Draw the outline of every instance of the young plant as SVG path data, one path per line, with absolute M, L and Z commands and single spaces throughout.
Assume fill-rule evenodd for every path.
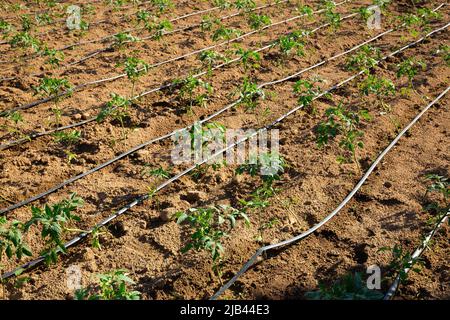
M 248 17 L 247 24 L 254 30 L 258 30 L 264 27 L 265 26 L 269 25 L 272 23 L 270 18 L 266 15 L 260 15 L 253 13 L 251 13 Z
M 75 130 L 68 132 L 67 133 L 62 131 L 56 132 L 53 134 L 55 142 L 64 144 L 69 145 L 76 144 L 81 138 L 81 131 Z
M 447 66 L 450 67 L 450 46 L 448 45 L 443 44 L 439 46 L 439 48 L 436 53 L 442 56 Z
M 109 273 L 98 275 L 98 285 L 95 287 L 91 287 L 79 289 L 75 292 L 75 300 L 139 300 L 141 293 L 137 291 L 129 291 L 128 286 L 136 283 L 130 278 L 129 278 L 126 270 L 116 270 Z
M 234 228 L 238 218 L 243 218 L 248 226 L 251 223 L 245 213 L 229 206 L 220 205 L 203 208 L 192 208 L 185 212 L 179 212 L 174 215 L 178 224 L 185 222 L 189 224 L 193 230 L 190 237 L 190 241 L 182 248 L 182 252 L 185 253 L 193 248 L 198 251 L 203 250 L 210 252 L 212 258 L 214 271 L 220 273 L 218 269 L 219 263 L 224 253 L 224 249 L 221 240 L 228 235 L 226 231 Z
M 420 70 L 418 69 L 425 70 L 427 66 L 426 63 L 421 60 L 418 60 L 414 58 L 408 58 L 403 61 L 399 64 L 397 66 L 397 78 L 401 78 L 402 76 L 406 76 L 408 79 L 409 84 L 409 88 L 412 89 L 414 88 L 413 84 L 413 80 Z
M 124 65 L 124 70 L 128 78 L 132 84 L 130 99 L 134 97 L 135 85 L 139 78 L 147 73 L 149 69 L 149 65 L 144 61 L 138 58 L 134 57 L 129 57 L 125 60 Z
M 363 279 L 361 273 L 356 272 L 356 273 L 347 274 L 341 279 L 337 281 L 329 287 L 327 287 L 323 284 L 319 284 L 319 290 L 305 293 L 305 298 L 312 300 L 381 300 L 384 295 L 379 291 L 368 289 L 366 283 Z
M 377 6 L 383 11 L 384 11 L 391 2 L 391 0 L 374 0 L 373 3 L 373 4 Z
M 238 48 L 235 53 L 235 54 L 239 56 L 242 65 L 243 65 L 245 74 L 246 73 L 252 69 L 258 69 L 260 66 L 258 62 L 262 59 L 259 53 L 255 51 L 251 50 L 246 50 L 242 48 Z
M 286 36 L 282 36 L 276 41 L 275 45 L 278 46 L 281 54 L 284 59 L 287 60 L 289 55 L 293 52 L 298 56 L 304 56 L 305 52 L 304 51 L 305 42 L 303 41 L 303 37 L 308 34 L 302 31 L 298 31 L 290 34 Z
M 42 14 L 37 14 L 35 15 L 35 19 L 38 24 L 38 25 L 42 26 L 43 25 L 48 25 L 52 23 L 53 21 L 53 20 L 52 16 L 48 13 L 40 13 Z
M 450 183 L 447 177 L 442 176 L 435 174 L 429 174 L 425 176 L 427 180 L 431 181 L 431 185 L 428 186 L 426 195 L 431 192 L 435 192 L 440 193 L 443 197 L 445 201 L 446 205 L 448 203 L 450 196 Z
M 31 251 L 28 246 L 23 240 L 23 236 L 22 232 L 23 228 L 23 224 L 18 221 L 12 221 L 7 227 L 8 223 L 6 217 L 2 216 L 0 218 L 0 262 L 4 253 L 9 260 L 15 256 L 18 260 L 25 256 L 32 256 Z
M 392 253 L 392 260 L 389 264 L 388 268 L 391 276 L 399 275 L 400 282 L 405 282 L 408 278 L 408 274 L 404 269 L 410 269 L 411 271 L 419 273 L 421 271 L 420 266 L 423 266 L 423 261 L 418 258 L 413 259 L 409 252 L 405 252 L 402 246 L 395 245 L 394 247 L 383 247 L 378 250 L 379 252 L 383 252 L 387 251 Z M 415 267 L 416 264 L 419 267 Z
M 223 55 L 222 54 L 212 50 L 207 50 L 202 52 L 201 52 L 198 57 L 201 62 L 202 62 L 203 68 L 207 68 L 209 78 L 212 74 L 212 67 L 220 62 L 227 62 L 228 58 Z
M 259 87 L 256 83 L 251 82 L 248 78 L 244 78 L 243 83 L 240 88 L 235 91 L 235 94 L 238 93 L 238 105 L 244 105 L 247 110 L 251 110 L 255 109 L 258 105 L 258 99 L 265 99 L 265 93 L 263 89 Z
M 150 17 L 151 19 L 152 15 L 149 11 L 145 10 L 140 10 L 135 14 L 136 18 L 136 23 L 138 26 L 142 24 L 143 24 L 145 28 L 147 28 L 150 22 Z
M 3 39 L 6 39 L 8 35 L 13 29 L 12 25 L 6 21 L 2 19 L 0 19 L 0 32 L 2 33 Z
M 103 121 L 108 117 L 110 117 L 114 120 L 119 121 L 123 129 L 124 123 L 125 118 L 129 117 L 128 108 L 132 105 L 131 100 L 117 94 L 113 93 L 111 95 L 111 99 L 96 117 L 96 121 L 99 123 Z
M 298 11 L 302 14 L 306 16 L 306 17 L 310 19 L 312 18 L 314 14 L 314 9 L 307 5 L 299 5 L 298 7 Z
M 152 5 L 157 9 L 159 14 L 161 14 L 169 10 L 174 8 L 174 5 L 172 1 L 170 0 L 152 0 Z
M 200 106 L 205 107 L 209 96 L 213 91 L 213 87 L 208 83 L 196 77 L 190 75 L 183 79 L 178 79 L 173 82 L 179 88 L 178 93 L 179 98 L 185 101 L 189 104 L 187 108 L 191 112 L 193 106 Z
M 34 225 L 42 227 L 41 236 L 46 242 L 46 248 L 42 254 L 45 258 L 46 264 L 56 263 L 59 250 L 65 254 L 66 250 L 63 242 L 63 238 L 66 232 L 71 232 L 67 225 L 75 221 L 80 221 L 79 217 L 73 214 L 75 210 L 83 205 L 83 200 L 74 194 L 72 194 L 69 199 L 65 199 L 53 205 L 45 205 L 44 208 L 40 208 L 33 206 L 31 208 L 32 214 L 32 218 L 24 224 L 24 230 L 27 231 Z
M 349 71 L 360 71 L 365 70 L 368 74 L 368 70 L 376 66 L 378 62 L 381 58 L 381 54 L 379 48 L 374 48 L 369 45 L 364 45 L 357 54 L 352 55 L 351 57 L 347 59 L 346 64 L 346 69 Z
M 59 107 L 59 101 L 72 93 L 72 89 L 73 87 L 67 79 L 63 79 L 44 77 L 38 86 L 33 87 L 35 95 L 39 95 L 44 96 L 54 101 L 54 107 L 52 110 L 55 116 L 56 120 L 56 125 L 59 126 L 61 114 L 61 110 Z
M 215 7 L 219 7 L 220 10 L 225 10 L 230 8 L 234 5 L 228 0 L 212 0 L 212 2 Z
M 143 171 L 142 175 L 149 175 L 155 177 L 160 180 L 167 179 L 169 179 L 171 175 L 171 173 L 160 166 L 160 167 L 153 169 L 147 169 Z
M 363 81 L 358 84 L 358 87 L 362 95 L 368 96 L 371 94 L 375 94 L 378 101 L 385 110 L 390 110 L 390 107 L 384 102 L 384 98 L 391 95 L 394 96 L 396 93 L 396 88 L 393 82 L 387 78 L 379 77 L 369 74 Z
M 441 14 L 435 11 L 431 10 L 427 8 L 422 8 L 417 10 L 417 15 L 415 14 L 408 13 L 401 16 L 399 18 L 407 27 L 411 36 L 416 37 L 420 34 L 421 29 L 426 32 L 430 31 L 428 25 L 432 20 L 441 19 Z
M 226 141 L 226 127 L 223 125 L 216 122 L 209 122 L 205 124 L 196 123 L 191 127 L 189 131 L 191 148 L 191 152 L 195 160 L 203 158 L 203 151 L 209 151 L 209 145 L 211 144 L 220 143 L 224 144 Z M 210 162 L 198 167 L 191 176 L 196 180 L 197 180 L 206 173 L 208 169 L 211 162 Z M 220 168 L 220 161 L 216 161 L 211 164 L 215 170 Z
M 151 25 L 151 30 L 154 31 L 153 39 L 159 41 L 162 39 L 163 39 L 164 34 L 171 30 L 172 30 L 173 26 L 171 22 L 168 20 L 161 20 L 163 21 L 155 22 L 155 23 Z
M 362 110 L 357 113 L 345 109 L 341 102 L 337 107 L 332 107 L 326 110 L 325 114 L 328 118 L 327 121 L 320 123 L 317 130 L 317 143 L 319 148 L 321 148 L 329 143 L 329 140 L 341 134 L 339 145 L 345 152 L 350 152 L 353 157 L 349 158 L 344 156 L 338 156 L 337 161 L 341 163 L 354 161 L 360 169 L 357 157 L 357 148 L 363 148 L 363 143 L 360 138 L 365 134 L 358 129 L 361 119 L 370 120 L 371 118 L 369 114 L 366 110 Z
M 113 44 L 112 46 L 117 48 L 119 49 L 123 49 L 126 43 L 135 42 L 139 41 L 139 37 L 135 37 L 130 34 L 126 32 L 122 32 L 113 36 Z
M 19 32 L 12 36 L 8 43 L 13 47 L 18 47 L 22 49 L 23 50 L 30 48 L 36 53 L 40 51 L 41 47 L 41 42 L 36 38 L 30 35 L 28 32 L 24 31 L 25 32 Z
M 323 2 L 323 9 L 324 7 L 325 11 L 323 11 L 323 14 L 326 22 L 329 24 L 330 28 L 330 34 L 335 31 L 340 27 L 341 23 L 341 16 L 339 13 L 335 13 L 334 11 L 336 7 L 336 5 L 334 1 L 326 0 L 324 1 Z
M 234 37 L 238 37 L 241 34 L 239 30 L 234 29 L 230 28 L 225 28 L 221 23 L 219 26 L 214 32 L 212 36 L 212 40 L 216 42 L 220 40 L 224 40 L 228 42 L 228 47 L 230 42 Z
M 435 193 L 439 194 L 443 197 L 444 201 L 444 205 L 440 205 L 438 201 L 433 201 L 425 206 L 424 205 L 424 210 L 429 213 L 431 217 L 427 222 L 428 225 L 432 227 L 436 226 L 442 219 L 443 217 L 447 215 L 450 209 L 449 201 L 450 195 L 450 184 L 448 178 L 437 174 L 428 174 L 424 177 L 431 183 L 427 188 L 425 195 L 426 198 L 430 193 Z
M 363 7 L 353 10 L 360 15 L 359 16 L 364 23 L 367 23 L 369 19 L 373 14 L 373 11 L 371 10 L 367 7 Z
M 63 60 L 64 62 L 65 55 L 63 51 L 58 50 L 54 49 L 50 49 L 46 47 L 41 51 L 41 55 L 47 57 L 46 63 L 54 67 L 58 67 Z
M 268 152 L 266 153 L 262 153 L 252 159 L 241 165 L 236 170 L 236 174 L 238 175 L 246 173 L 253 177 L 258 175 L 262 182 L 262 186 L 257 189 L 255 193 L 258 200 L 265 200 L 274 195 L 276 191 L 273 186 L 274 182 L 280 180 L 282 174 L 287 166 L 285 159 L 278 154 Z
M 31 19 L 28 15 L 24 14 L 25 15 L 21 15 L 20 20 L 21 18 L 22 31 L 24 32 L 28 32 L 32 30 L 33 24 Z
M 240 11 L 247 12 L 248 12 L 255 8 L 256 6 L 256 4 L 254 0 L 236 0 L 234 4 L 234 7 Z
M 19 136 L 21 138 L 25 138 L 30 140 L 30 138 L 28 135 L 24 134 L 20 128 L 20 123 L 24 122 L 24 120 L 22 115 L 19 111 L 16 111 L 12 112 L 8 112 L 0 113 L 0 117 L 5 117 L 5 123 L 2 125 L 0 125 L 0 129 L 5 130 L 10 134 Z M 9 124 L 9 122 L 13 122 L 13 125 Z
M 200 25 L 201 30 L 204 32 L 211 31 L 215 25 L 216 25 L 220 24 L 220 20 L 216 18 L 209 15 L 205 16 L 203 16 Z
M 298 98 L 298 104 L 303 106 L 303 108 L 312 114 L 315 113 L 315 109 L 312 107 L 312 103 L 315 97 L 321 93 L 321 88 L 317 84 L 322 82 L 322 79 L 302 80 L 297 81 L 294 85 L 293 90 Z

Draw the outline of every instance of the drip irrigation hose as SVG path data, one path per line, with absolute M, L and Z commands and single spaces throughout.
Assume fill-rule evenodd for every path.
M 78 180 L 98 171 L 135 152 L 149 145 L 173 136 L 178 132 L 189 129 L 192 126 L 187 126 L 162 136 L 152 139 L 129 150 L 108 161 L 101 164 L 81 174 L 71 178 L 53 187 L 42 193 L 15 204 L 7 208 L 0 210 L 0 215 L 4 214 L 42 198 Z M 365 45 L 383 36 L 392 31 L 388 30 L 345 51 L 295 73 L 284 78 L 258 85 L 258 88 L 262 88 L 284 82 L 297 77 L 302 74 L 337 58 L 352 52 Z M 241 100 L 240 98 L 215 113 L 197 122 L 200 124 L 207 122 L 228 110 L 238 105 Z M 84 123 L 90 121 L 89 119 L 84 121 Z M 0 144 L 0 150 L 2 150 L 2 146 Z M 139 96 L 135 98 L 142 97 L 142 94 Z
M 151 195 L 155 194 L 169 185 L 187 174 L 199 166 L 213 159 L 219 155 L 251 138 L 259 133 L 267 130 L 280 122 L 303 107 L 304 106 L 300 105 L 291 110 L 270 124 L 254 132 L 250 135 L 236 142 L 217 152 L 211 156 L 201 161 L 179 173 L 158 186 Z M 69 241 L 63 246 L 67 249 L 77 244 L 95 230 L 105 226 L 132 208 L 150 198 L 149 194 L 145 194 L 138 197 L 134 200 L 97 224 L 86 232 L 81 233 Z M 41 264 L 45 259 L 44 255 L 39 257 L 24 264 L 14 270 L 4 273 L 0 279 L 6 279 L 15 276 L 19 270 L 22 273 Z M 393 52 L 377 61 L 375 65 L 413 46 L 439 31 L 444 29 L 440 28 L 429 33 L 420 39 L 411 43 L 404 47 Z M 365 74 L 364 69 L 356 74 L 342 81 L 313 98 L 313 101 L 323 96 L 349 82 L 361 75 Z M 239 276 L 236 276 L 225 285 L 223 291 L 227 289 Z M 279 246 L 294 242 L 300 235 L 293 239 L 281 242 Z M 222 292 L 222 288 L 215 296 Z M 318 228 L 326 222 L 319 224 Z M 247 268 L 242 272 L 245 272 L 251 264 L 248 267 L 246 263 Z M 330 215 L 327 220 L 327 221 L 333 216 Z M 450 88 L 449 86 L 445 92 L 446 93 Z M 61 251 L 58 247 L 57 252 Z M 268 246 L 270 248 L 276 245 Z M 436 99 L 432 104 L 436 103 Z M 440 97 L 444 96 L 441 93 Z M 345 199 L 350 198 L 350 195 Z M 366 173 L 365 177 L 369 175 Z M 449 22 L 446 26 L 450 25 Z
M 231 280 L 230 280 L 214 294 L 211 298 L 213 300 L 217 299 L 222 294 L 232 285 L 236 282 L 236 280 L 246 272 L 255 262 L 260 255 L 269 250 L 281 248 L 281 247 L 293 244 L 305 238 L 327 223 L 330 220 L 348 203 L 362 186 L 369 176 L 384 157 L 397 143 L 402 136 L 420 119 L 427 110 L 437 102 L 450 90 L 450 85 L 436 98 L 421 111 L 393 140 L 384 151 L 380 153 L 380 154 L 354 188 L 338 206 L 338 207 L 316 225 L 295 237 L 278 243 L 262 247 L 251 257 Z
M 435 226 L 433 230 L 429 232 L 418 248 L 414 252 L 411 257 L 411 258 L 408 262 L 409 267 L 403 269 L 403 271 L 406 275 L 410 271 L 413 265 L 422 254 L 428 246 L 428 244 L 439 229 L 447 220 L 450 215 L 450 209 L 440 220 Z M 391 300 L 394 296 L 400 284 L 401 280 L 400 275 L 398 275 L 393 283 L 389 288 L 383 299 L 384 300 Z

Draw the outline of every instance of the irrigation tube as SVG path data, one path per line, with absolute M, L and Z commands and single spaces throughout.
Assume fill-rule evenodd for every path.
M 103 48 L 92 52 L 86 55 L 82 58 L 62 66 L 54 70 L 65 69 L 75 65 L 79 64 L 100 54 L 106 52 L 112 48 L 112 44 L 108 46 Z M 102 38 L 68 45 L 57 50 L 65 50 L 76 46 L 93 43 L 105 40 L 112 37 L 120 33 L 116 33 Z M 164 31 L 161 35 L 165 36 L 193 29 L 194 28 L 199 27 L 202 23 L 198 23 L 168 31 Z M 217 7 L 212 8 L 184 15 L 184 16 L 174 18 L 168 21 L 174 22 L 188 17 L 213 11 L 219 8 Z M 251 11 L 257 11 L 271 6 L 283 4 L 289 2 L 289 0 L 282 0 L 284 1 L 270 3 L 270 4 L 263 5 L 250 10 Z M 221 17 L 220 20 L 225 20 L 237 16 L 241 14 L 241 12 L 236 12 L 236 13 Z M 142 41 L 153 39 L 155 35 L 154 34 L 149 36 L 138 39 Z M 7 78 L 0 79 L 0 81 L 8 81 L 14 79 L 18 77 L 11 77 Z M 39 73 L 31 74 L 31 76 L 40 76 L 46 72 L 41 72 Z M 129 43 L 133 43 L 133 41 L 128 40 L 123 42 L 126 44 Z M 142 27 L 134 30 L 141 30 L 145 28 Z M 131 29 L 124 31 L 127 32 L 134 31 Z M 1 61 L 0 63 L 6 63 L 6 61 Z M 351 0 L 347 0 L 343 2 L 351 1 Z M 152 64 L 150 67 L 154 67 Z
M 428 234 L 422 242 L 420 246 L 416 249 L 412 255 L 410 260 L 408 262 L 409 265 L 411 265 L 411 268 L 408 267 L 403 269 L 403 271 L 406 275 L 409 272 L 413 265 L 422 254 L 428 246 L 428 244 L 439 229 L 447 220 L 450 215 L 450 209 L 440 220 L 431 232 L 428 233 Z M 400 283 L 400 275 L 398 275 L 393 283 L 388 290 L 383 299 L 384 300 L 388 300 L 392 299 L 396 292 Z
M 170 137 L 183 130 L 188 130 L 191 126 L 187 126 L 162 136 L 152 139 L 125 152 L 112 159 L 97 166 L 83 173 L 69 179 L 61 183 L 42 193 L 24 200 L 4 209 L 0 210 L 0 215 L 4 214 L 42 198 L 62 188 L 67 185 L 98 171 L 123 158 L 149 145 Z M 368 43 L 372 42 L 390 32 L 394 29 L 391 29 L 380 34 L 343 52 L 297 72 L 284 78 L 269 82 L 260 84 L 258 87 L 259 89 L 277 84 L 289 80 L 309 71 L 337 58 L 354 51 Z M 242 99 L 238 99 L 202 120 L 198 121 L 199 125 L 207 122 L 223 113 L 231 108 L 235 107 Z M 0 145 L 0 150 L 10 147 L 12 143 L 5 145 Z M 150 93 L 154 91 L 149 91 L 136 97 L 136 99 Z M 88 119 L 82 122 L 83 124 L 92 121 Z M 323 26 L 313 29 L 314 32 Z M 63 127 L 58 129 L 68 129 Z M 56 129 L 50 132 L 58 131 Z
M 250 135 L 230 145 L 198 163 L 172 177 L 161 184 L 154 190 L 154 194 L 158 192 L 177 180 L 184 176 L 199 166 L 213 159 L 219 155 L 255 136 L 261 132 L 266 131 L 303 107 L 304 106 L 300 105 L 291 110 L 270 124 L 262 128 Z M 67 249 L 77 244 L 95 230 L 103 227 L 137 205 L 150 198 L 147 193 L 138 197 L 130 203 L 117 211 L 97 224 L 86 232 L 81 233 L 63 245 Z M 6 273 L 1 276 L 1 279 L 6 279 L 16 275 L 18 271 L 24 272 L 40 264 L 45 260 L 45 256 L 41 256 L 24 264 L 12 271 Z M 257 256 L 261 254 L 260 250 L 264 249 L 268 250 L 278 245 L 274 244 L 260 249 L 249 261 L 239 273 L 217 292 L 213 298 L 218 296 L 236 281 L 236 279 L 252 265 Z M 356 74 L 337 84 L 313 98 L 314 101 L 351 81 L 364 73 L 364 69 Z M 401 52 L 439 31 L 435 30 L 418 40 L 378 60 L 376 64 L 400 52 Z M 315 227 L 306 232 L 311 233 L 332 218 L 331 213 L 325 220 Z M 277 246 L 282 246 L 297 241 L 300 235 L 295 238 L 282 242 Z M 350 199 L 356 191 L 354 191 L 343 201 L 347 201 L 340 205 L 335 211 L 342 208 Z M 436 100 L 432 102 L 428 108 L 441 98 L 450 88 L 449 86 L 446 91 L 439 96 Z M 367 179 L 367 177 L 376 165 L 375 162 L 363 178 Z M 420 117 L 416 117 L 413 121 L 407 128 L 403 130 L 402 135 Z M 379 157 L 378 163 L 383 155 L 387 153 L 388 149 L 386 149 Z M 398 136 L 394 142 L 387 148 L 390 148 L 399 140 Z M 358 189 L 362 185 L 364 181 L 360 181 Z M 55 250 L 61 252 L 60 248 Z

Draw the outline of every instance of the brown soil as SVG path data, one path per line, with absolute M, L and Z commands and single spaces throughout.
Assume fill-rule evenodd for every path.
M 379 264 L 385 274 L 391 255 L 378 249 L 399 245 L 411 252 L 420 244 L 421 237 L 430 229 L 426 222 L 430 217 L 422 208 L 427 203 L 425 174 L 432 173 L 449 176 L 449 99 L 447 95 L 427 113 L 386 157 L 355 197 L 338 215 L 316 233 L 299 243 L 269 254 L 244 274 L 222 298 L 247 299 L 302 299 L 306 291 L 317 290 L 319 282 L 330 284 L 349 272 L 360 271 L 373 264 Z M 361 99 L 357 89 L 358 79 L 334 92 L 333 100 L 321 99 L 315 102 L 316 114 L 300 111 L 280 123 L 281 153 L 290 165 L 277 186 L 280 190 L 266 209 L 250 212 L 251 226 L 247 228 L 240 220 L 224 242 L 225 254 L 222 267 L 222 282 L 228 281 L 261 245 L 282 241 L 303 232 L 321 220 L 341 202 L 362 176 L 355 163 L 338 164 L 335 157 L 340 153 L 337 140 L 322 150 L 317 147 L 315 134 L 318 123 L 325 119 L 324 111 L 340 101 L 354 109 L 368 109 L 373 119 L 363 125 L 365 147 L 357 152 L 363 171 L 415 115 L 449 85 L 449 67 L 437 51 L 441 44 L 448 44 L 449 34 L 442 32 L 382 63 L 373 73 L 391 79 L 399 89 L 408 85 L 406 79 L 397 79 L 395 66 L 405 58 L 414 57 L 427 61 L 427 67 L 414 80 L 415 91 L 386 99 L 392 110 L 386 112 L 373 97 Z M 154 200 L 138 205 L 112 223 L 101 240 L 102 250 L 92 249 L 88 240 L 71 249 L 54 265 L 35 269 L 26 274 L 30 279 L 17 289 L 13 280 L 7 283 L 3 297 L 7 299 L 71 299 L 74 293 L 66 287 L 66 268 L 74 264 L 82 268 L 84 285 L 94 283 L 96 274 L 123 268 L 129 271 L 144 299 L 207 299 L 222 285 L 213 271 L 209 252 L 180 252 L 188 237 L 188 227 L 160 220 L 161 211 L 220 204 L 239 205 L 239 199 L 246 199 L 259 185 L 258 179 L 234 175 L 235 165 L 215 171 L 211 168 L 198 181 L 187 175 L 160 192 Z M 216 89 L 206 108 L 195 107 L 192 113 L 186 112 L 173 92 L 157 92 L 146 96 L 132 108 L 129 124 L 124 129 L 116 122 L 91 123 L 78 128 L 82 133 L 82 142 L 71 150 L 78 157 L 72 164 L 68 163 L 63 148 L 49 135 L 0 152 L 0 204 L 4 207 L 45 191 L 56 184 L 85 171 L 143 142 L 181 128 L 222 108 L 235 99 L 229 96 L 242 82 L 244 71 L 239 65 L 233 64 L 215 72 L 208 81 Z M 214 44 L 207 34 L 195 29 L 165 37 L 163 41 L 147 41 L 131 44 L 122 50 L 109 51 L 65 71 L 51 70 L 40 57 L 23 64 L 17 56 L 19 51 L 6 45 L 0 45 L 1 59 L 15 62 L 2 65 L 1 78 L 18 75 L 18 80 L 0 83 L 0 112 L 35 100 L 31 89 L 40 79 L 26 74 L 44 71 L 54 77 L 65 77 L 72 83 L 77 84 L 121 73 L 123 69 L 114 66 L 132 52 L 151 64 Z M 161 181 L 141 175 L 144 169 L 162 166 L 177 174 L 188 166 L 173 166 L 170 161 L 171 141 L 167 140 L 150 146 L 33 204 L 54 203 L 74 191 L 86 201 L 84 207 L 77 212 L 82 219 L 76 228 L 87 229 Z M 323 29 L 311 35 L 304 57 L 291 57 L 281 63 L 274 50 L 262 52 L 261 67 L 250 75 L 259 83 L 279 79 L 348 49 L 399 23 L 393 17 L 413 10 L 407 1 L 396 1 L 380 30 L 369 32 L 360 18 L 346 19 L 337 31 Z M 446 299 L 450 297 L 448 257 L 448 224 L 435 237 L 433 246 L 425 252 L 422 273 L 413 273 L 397 294 L 398 299 Z M 258 128 L 269 123 L 296 106 L 296 98 L 292 91 L 293 82 L 286 82 L 269 88 L 271 94 L 252 112 L 239 107 L 219 116 L 215 121 L 229 128 Z M 95 116 L 111 92 L 130 95 L 130 85 L 126 78 L 78 92 L 60 102 L 63 111 L 61 123 L 65 125 L 79 121 L 81 117 Z M 137 93 L 186 75 L 200 67 L 197 57 L 193 56 L 151 70 L 136 86 Z M 133 12 L 134 8 L 108 14 L 104 3 L 95 3 L 95 14 L 89 17 L 90 22 L 113 16 L 109 23 L 94 25 L 82 39 L 95 39 L 133 26 L 133 22 L 119 20 L 120 15 Z M 255 48 L 299 27 L 309 29 L 322 25 L 321 21 L 302 19 L 278 26 L 238 42 L 243 48 Z M 324 90 L 355 73 L 344 70 L 346 56 L 304 73 L 301 78 L 322 77 Z M 52 128 L 52 103 L 45 103 L 22 112 L 25 121 L 19 126 L 24 132 L 43 131 Z M 372 43 L 385 55 L 416 39 L 403 29 L 389 34 Z M 206 1 L 175 1 L 176 7 L 164 17 L 170 18 L 209 7 Z M 260 10 L 275 22 L 298 14 L 292 5 L 282 5 Z M 77 37 L 60 30 L 41 38 L 54 48 L 78 41 Z M 66 61 L 72 61 L 105 46 L 104 42 L 76 47 L 66 52 Z M 35 255 L 45 247 L 37 228 L 25 235 Z M 226 20 L 224 24 L 246 32 L 251 31 L 241 16 Z M 30 208 L 24 207 L 7 214 L 9 218 L 25 221 L 31 217 Z M 337 8 L 340 13 L 345 14 L 372 1 L 355 1 Z M 448 22 L 449 10 L 444 6 L 441 20 L 431 22 L 430 29 L 438 28 Z M 174 22 L 174 28 L 200 22 L 201 15 Z M 2 260 L 3 270 L 10 270 L 24 261 Z M 14 137 L 4 130 L 0 134 L 3 144 Z M 260 232 L 262 226 L 275 219 L 279 222 Z M 428 1 L 427 6 L 434 9 L 440 1 Z M 214 15 L 223 16 L 234 11 L 216 11 Z

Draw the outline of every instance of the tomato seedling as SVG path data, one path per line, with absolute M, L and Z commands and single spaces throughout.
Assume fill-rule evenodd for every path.
M 224 250 L 221 240 L 228 235 L 225 231 L 233 229 L 238 218 L 243 218 L 246 224 L 249 225 L 250 221 L 245 213 L 232 207 L 223 205 L 218 205 L 205 208 L 192 208 L 184 212 L 177 212 L 175 215 L 178 225 L 184 222 L 188 223 L 193 230 L 190 237 L 190 240 L 182 249 L 183 254 L 194 248 L 196 251 L 205 250 L 210 252 L 213 263 L 213 269 L 219 274 L 218 263 L 222 258 Z
M 247 110 L 251 110 L 255 109 L 258 105 L 258 99 L 265 99 L 265 93 L 263 89 L 258 87 L 257 83 L 251 82 L 248 78 L 244 78 L 243 82 L 240 88 L 237 89 L 234 94 L 238 94 L 239 98 L 238 99 L 238 105 L 244 105 Z
M 136 283 L 128 276 L 127 270 L 115 270 L 105 274 L 98 274 L 98 286 L 79 289 L 75 292 L 75 300 L 139 300 L 141 293 L 137 291 L 129 291 L 128 286 Z
M 42 208 L 31 206 L 32 218 L 24 224 L 24 230 L 27 231 L 34 225 L 42 227 L 41 236 L 46 241 L 46 248 L 42 253 L 47 264 L 57 263 L 58 249 L 65 254 L 66 250 L 63 241 L 63 237 L 65 233 L 72 230 L 67 227 L 68 224 L 76 221 L 80 221 L 79 217 L 73 214 L 75 210 L 83 205 L 83 200 L 74 193 L 70 197 L 69 199 L 65 199 L 53 205 L 44 204 L 46 205 Z
M 364 145 L 361 139 L 364 133 L 358 129 L 361 119 L 367 120 L 367 121 L 371 119 L 370 114 L 365 110 L 361 110 L 357 113 L 345 109 L 341 102 L 337 107 L 328 108 L 325 113 L 327 121 L 320 123 L 317 130 L 317 144 L 319 148 L 321 148 L 329 143 L 329 140 L 341 134 L 341 138 L 338 145 L 345 151 L 351 153 L 352 157 L 340 156 L 337 159 L 339 163 L 349 162 L 354 161 L 360 170 L 359 162 L 357 158 L 357 148 L 363 148 Z
M 134 97 L 135 86 L 138 79 L 147 73 L 149 69 L 149 65 L 144 61 L 138 58 L 134 57 L 128 57 L 125 61 L 123 65 L 124 65 L 124 70 L 128 78 L 132 84 L 130 99 Z
M 377 100 L 385 110 L 390 110 L 390 106 L 384 102 L 384 98 L 391 95 L 394 96 L 396 93 L 396 88 L 393 82 L 387 78 L 379 77 L 369 74 L 362 82 L 358 83 L 358 87 L 361 94 L 365 96 L 369 96 L 371 94 L 376 94 Z
M 23 236 L 22 232 L 23 228 L 23 224 L 20 222 L 15 220 L 10 223 L 9 224 L 5 216 L 0 216 L 0 262 L 4 253 L 8 259 L 15 257 L 19 259 L 25 256 L 32 256 L 32 253 L 27 244 L 23 240 Z
M 209 96 L 213 91 L 213 87 L 209 83 L 202 80 L 192 75 L 190 75 L 183 79 L 178 79 L 174 80 L 173 84 L 178 88 L 178 96 L 182 102 L 183 101 L 189 105 L 185 108 L 192 113 L 193 106 L 198 106 L 205 107 Z
M 54 106 L 55 106 L 52 110 L 55 116 L 56 122 L 56 126 L 60 125 L 61 110 L 59 107 L 59 101 L 65 97 L 72 94 L 72 89 L 73 87 L 67 79 L 60 79 L 56 78 L 44 77 L 38 86 L 33 87 L 34 94 L 44 96 L 54 101 Z

